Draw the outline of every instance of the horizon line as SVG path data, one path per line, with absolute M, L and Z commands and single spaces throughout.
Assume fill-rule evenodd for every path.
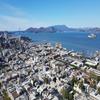
M 27 30 L 29 28 L 43 28 L 41 27 L 45 28 L 55 26 L 66 26 L 67 28 L 80 29 L 89 29 L 96 28 L 100 28 L 100 26 L 89 26 L 83 27 L 85 26 L 76 27 L 68 26 L 64 24 L 56 24 L 54 25 L 50 25 L 44 26 L 46 25 L 42 26 L 30 26 L 26 28 L 23 28 L 19 27 L 18 30 L 17 30 L 17 28 L 13 30 L 5 29 L 0 29 L 0 31 L 15 31 L 19 31 L 19 30 L 22 31 Z

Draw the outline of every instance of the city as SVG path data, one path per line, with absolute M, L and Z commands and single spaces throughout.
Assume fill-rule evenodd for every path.
M 0 0 L 0 100 L 100 100 L 100 0 Z
M 25 37 L 17 36 L 10 34 L 6 32 L 2 32 L 1 34 L 0 32 L 0 100 L 100 100 L 100 53 L 99 51 L 95 53 L 93 57 L 85 57 L 84 54 L 79 53 L 71 50 L 67 50 L 66 48 L 63 48 L 61 43 L 56 43 L 53 47 L 51 43 L 36 43 L 32 42 L 29 38 Z

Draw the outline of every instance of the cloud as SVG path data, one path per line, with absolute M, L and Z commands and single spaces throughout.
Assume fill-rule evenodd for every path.
M 23 30 L 30 27 L 34 27 L 47 26 L 45 22 L 41 21 L 38 19 L 31 16 L 31 18 L 29 13 L 28 15 L 28 13 L 23 11 L 23 10 L 12 5 L 7 3 L 0 3 L 0 30 L 10 30 L 11 31 L 20 29 L 19 28 L 19 27 Z
M 18 16 L 22 17 L 27 14 L 26 13 L 26 12 L 23 11 L 19 8 L 7 3 L 0 3 L 0 12 L 3 12 L 1 13 L 13 16 Z
M 20 27 L 23 29 L 24 29 L 32 25 L 33 23 L 33 22 L 25 18 L 16 17 L 8 16 L 0 16 L 1 21 L 0 24 L 0 30 L 15 30 Z
M 32 21 L 31 23 L 30 20 L 27 20 L 29 19 L 25 17 L 27 16 L 26 12 L 22 11 L 21 9 L 7 3 L 0 3 L 0 13 L 1 11 L 0 16 L 0 30 L 15 30 L 19 27 L 21 26 L 22 28 L 23 29 L 27 27 L 32 25 Z
M 12 16 L 11 16 L 4 15 L 0 16 L 1 21 L 0 22 L 0 30 L 5 30 L 14 31 L 19 29 L 20 27 L 22 31 L 23 30 L 30 27 L 39 27 L 43 25 L 44 26 L 46 26 L 45 23 L 32 19 L 29 19 L 24 17 L 20 17 L 16 16 L 18 17 Z
M 37 23 L 37 21 L 36 20 L 32 18 L 32 19 L 28 17 L 30 16 L 27 16 L 28 14 L 20 9 L 21 8 L 18 8 L 9 4 L 3 3 L 1 3 L 0 6 L 0 13 L 1 11 L 0 16 L 0 30 L 16 30 L 20 27 L 22 28 L 20 29 L 25 29 L 31 26 L 38 26 Z

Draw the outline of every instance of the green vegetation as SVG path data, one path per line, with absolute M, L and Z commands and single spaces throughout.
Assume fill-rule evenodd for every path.
M 73 65 L 70 65 L 74 68 L 72 69 L 77 69 L 77 66 Z
M 44 80 L 45 83 L 48 84 L 49 84 L 49 79 L 45 77 Z
M 96 89 L 96 82 L 97 81 L 93 80 L 92 84 L 90 84 L 91 87 L 95 89 Z
M 11 100 L 11 99 L 8 95 L 6 90 L 3 90 L 3 100 Z
M 80 86 L 78 87 L 82 89 L 83 85 L 83 81 L 80 81 L 79 85 Z
M 71 92 L 71 94 L 69 94 L 69 96 L 68 100 L 74 100 L 74 96 Z
M 98 89 L 98 93 L 100 94 L 100 86 Z
M 74 76 L 73 77 L 71 81 L 72 82 L 72 86 L 75 86 L 73 85 L 78 83 L 78 82 L 77 78 Z
M 68 99 L 69 94 L 67 90 L 63 88 L 61 89 L 61 93 L 63 97 L 63 98 Z
M 90 77 L 97 81 L 98 83 L 100 80 L 100 76 L 94 75 L 96 74 L 91 72 L 90 75 Z
M 79 86 L 79 87 L 83 92 L 85 89 L 85 88 L 83 84 L 83 81 L 80 81 Z
M 69 93 L 67 89 L 62 88 L 61 91 L 61 95 L 62 93 L 63 100 L 74 100 L 74 96 L 73 93 Z
M 72 91 L 69 92 L 67 89 L 63 88 L 61 90 L 61 94 L 63 98 L 63 100 L 74 100 L 74 95 L 76 92 L 73 88 Z M 78 84 L 78 81 L 76 77 L 74 75 L 73 77 L 70 84 L 72 84 L 72 87 L 74 87 L 74 84 Z M 71 92 L 73 93 L 70 93 Z

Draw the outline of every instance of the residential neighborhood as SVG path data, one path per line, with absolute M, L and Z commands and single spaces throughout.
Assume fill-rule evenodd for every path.
M 15 36 L 6 32 L 1 33 L 3 34 L 0 33 L 0 100 L 100 100 L 100 53 L 99 51 L 95 53 L 93 57 L 85 57 L 84 54 L 70 50 L 67 50 L 67 48 L 63 48 L 61 43 L 56 43 L 54 47 L 51 43 L 37 43 L 30 41 L 32 40 L 26 37 L 16 36 Z

